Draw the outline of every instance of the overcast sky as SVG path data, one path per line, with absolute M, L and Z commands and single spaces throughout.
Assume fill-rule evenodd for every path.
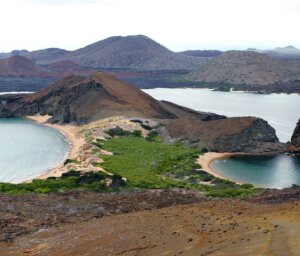
M 71 50 L 76 49 L 111 36 L 124 35 L 144 34 L 175 51 L 190 49 L 245 49 L 249 47 L 264 49 L 280 46 L 293 45 L 300 48 L 300 0 L 0 0 L 0 52 L 6 52 L 15 49 L 24 49 L 33 50 L 51 47 L 57 47 Z

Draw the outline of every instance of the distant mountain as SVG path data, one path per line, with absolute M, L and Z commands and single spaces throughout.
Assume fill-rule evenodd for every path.
M 288 59 L 300 59 L 300 50 L 293 46 L 288 46 L 284 47 L 278 47 L 274 49 L 260 50 L 252 48 L 246 49 L 249 51 L 254 51 L 260 53 L 264 53 L 270 56 L 279 58 Z
M 189 74 L 188 78 L 195 81 L 200 81 L 210 83 L 220 83 L 238 85 L 268 85 L 280 82 L 287 82 L 300 79 L 300 61 L 288 61 L 272 58 L 264 54 L 250 51 L 228 51 L 213 59 L 196 71 Z
M 9 58 L 0 60 L 0 76 L 41 76 L 47 72 L 47 70 L 42 67 L 38 65 L 34 62 L 26 57 L 22 56 L 14 56 Z
M 97 68 L 114 69 L 133 69 L 156 70 L 165 70 L 194 69 L 202 65 L 207 60 L 204 58 L 202 59 L 189 56 L 185 56 L 171 51 L 148 37 L 141 35 L 129 36 L 124 37 L 118 36 L 108 38 L 72 52 L 64 53 L 53 59 L 48 58 L 37 60 L 38 63 L 42 63 L 44 64 L 54 62 L 52 61 L 70 60 L 80 65 L 80 66 Z
M 26 50 L 15 50 L 9 53 L 0 53 L 0 59 L 9 58 L 15 56 L 23 56 L 28 53 L 30 52 Z
M 206 58 L 197 58 L 193 56 L 188 56 L 171 51 L 148 37 L 141 35 L 129 36 L 124 37 L 120 36 L 111 37 L 92 44 L 80 49 L 73 51 L 68 51 L 56 48 L 51 48 L 37 51 L 21 53 L 22 55 L 27 57 L 39 64 L 44 65 L 48 65 L 55 62 L 66 61 L 71 61 L 83 67 L 105 69 L 128 69 L 151 70 L 191 70 L 199 68 L 202 64 L 206 62 Z M 0 54 L 0 58 L 12 57 L 12 53 L 7 54 Z
M 188 56 L 199 57 L 214 57 L 218 56 L 222 54 L 222 52 L 217 50 L 186 50 L 188 51 L 177 52 L 180 54 Z
M 49 48 L 47 49 L 39 50 L 25 53 L 24 56 L 28 57 L 29 58 L 39 64 L 47 64 L 53 62 L 54 62 L 58 59 L 62 58 L 62 56 L 66 55 L 69 51 L 63 49 L 55 48 Z

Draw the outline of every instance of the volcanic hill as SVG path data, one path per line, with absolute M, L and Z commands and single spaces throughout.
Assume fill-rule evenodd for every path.
M 240 85 L 257 85 L 261 86 L 270 85 L 278 83 L 286 83 L 300 80 L 300 62 L 283 60 L 270 57 L 264 54 L 248 51 L 228 51 L 213 59 L 196 71 L 189 74 L 188 78 L 195 81 L 199 81 L 209 83 L 223 84 Z
M 42 67 L 38 65 L 34 62 L 26 57 L 22 56 L 14 56 L 9 58 L 0 60 L 0 76 L 26 76 L 24 77 L 33 76 L 42 76 L 48 71 Z
M 30 95 L 9 97 L 11 96 L 4 96 L 0 97 L 0 117 L 26 116 L 39 114 L 53 116 L 48 122 L 57 123 L 69 123 L 73 122 L 79 124 L 87 123 L 107 117 L 114 116 L 126 116 L 130 118 L 143 118 L 158 119 L 165 124 L 164 131 L 166 138 L 181 139 L 185 139 L 191 141 L 197 141 L 196 146 L 203 147 L 220 151 L 243 151 L 247 152 L 270 151 L 284 150 L 279 144 L 274 129 L 265 121 L 261 119 L 252 117 L 230 118 L 210 113 L 195 111 L 172 103 L 159 101 L 133 86 L 117 79 L 115 76 L 105 72 L 97 72 L 88 78 L 77 76 L 72 76 L 65 78 L 38 92 Z
M 108 69 L 112 68 L 117 69 L 129 69 L 152 70 L 179 70 L 183 69 L 187 70 L 196 69 L 206 62 L 208 58 L 202 58 L 183 55 L 170 50 L 146 36 L 140 35 L 134 36 L 125 36 L 127 37 L 118 36 L 110 37 L 77 50 L 73 51 L 69 51 L 53 48 L 30 52 L 24 52 L 23 54 L 27 57 L 35 61 L 39 64 L 46 65 L 56 62 L 70 60 L 83 67 Z

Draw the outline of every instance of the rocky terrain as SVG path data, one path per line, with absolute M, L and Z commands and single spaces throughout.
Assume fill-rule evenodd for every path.
M 2 104 L 2 113 L 12 112 L 17 116 L 21 116 L 39 114 L 47 114 L 53 116 L 50 122 L 68 123 L 72 122 L 81 123 L 85 123 L 102 118 L 119 114 L 143 117 L 162 118 L 172 118 L 175 116 L 168 111 L 157 101 L 143 92 L 130 85 L 119 80 L 114 76 L 110 74 L 102 72 L 98 72 L 88 78 L 76 76 L 68 77 L 34 94 L 24 96 L 9 104 Z
M 101 194 L 82 192 L 63 193 L 55 195 L 39 195 L 7 196 L 1 195 L 0 210 L 1 236 L 0 255 L 73 255 L 77 254 L 94 255 L 224 255 L 298 255 L 300 230 L 299 221 L 299 187 L 279 191 L 268 191 L 258 197 L 248 200 L 217 199 L 211 200 L 205 199 L 195 192 L 191 191 L 153 191 L 129 193 Z
M 186 78 L 193 80 L 208 83 L 236 85 L 252 85 L 261 86 L 261 88 L 267 88 L 267 86 L 276 84 L 278 86 L 287 84 L 291 84 L 300 79 L 299 73 L 300 69 L 300 62 L 283 60 L 272 58 L 264 54 L 247 51 L 229 51 L 213 59 L 197 71 L 190 73 Z
M 246 152 L 248 153 L 281 152 L 285 151 L 285 144 L 280 144 L 273 128 L 265 121 L 259 118 L 251 117 L 221 118 L 221 119 L 208 121 L 204 122 L 195 118 L 183 117 L 181 118 L 172 120 L 167 127 L 167 130 L 170 138 L 177 138 L 186 139 L 201 148 L 205 147 L 212 151 L 223 152 Z
M 299 120 L 296 127 L 294 131 L 291 139 L 291 143 L 295 146 L 300 148 L 300 118 Z
M 284 151 L 284 147 L 278 141 L 273 128 L 269 126 L 267 122 L 257 118 L 251 117 L 229 118 L 211 113 L 199 112 L 168 102 L 161 102 L 154 99 L 145 93 L 131 85 L 121 81 L 111 74 L 103 72 L 98 72 L 88 78 L 76 76 L 67 77 L 44 89 L 36 93 L 30 95 L 9 97 L 10 96 L 2 96 L 1 101 L 0 112 L 0 117 L 25 116 L 38 114 L 53 116 L 48 122 L 57 123 L 69 123 L 73 122 L 81 124 L 86 123 L 110 116 L 119 115 L 124 115 L 130 117 L 150 118 L 159 119 L 166 124 L 166 138 L 181 139 L 188 139 L 201 148 L 206 147 L 212 150 L 223 151 L 265 152 Z
M 217 50 L 186 50 L 188 51 L 177 52 L 180 54 L 189 56 L 200 57 L 214 57 L 218 56 L 222 54 L 222 52 Z

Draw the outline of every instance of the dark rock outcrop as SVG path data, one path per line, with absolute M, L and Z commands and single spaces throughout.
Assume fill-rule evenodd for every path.
M 164 100 L 160 102 L 162 102 L 163 106 L 178 117 L 187 117 L 187 116 L 195 118 L 202 121 L 209 121 L 222 119 L 226 118 L 226 116 L 220 115 L 214 113 L 198 111 L 193 110 L 186 107 L 181 106 L 171 102 L 165 101 Z
M 300 118 L 293 133 L 291 140 L 292 145 L 296 147 L 299 147 L 299 152 L 300 150 Z
M 225 152 L 241 152 L 256 153 L 279 152 L 283 152 L 285 149 L 285 145 L 280 143 L 273 128 L 265 121 L 259 118 L 251 117 L 237 117 L 235 118 L 227 118 L 205 122 L 192 118 L 181 118 L 171 121 L 167 127 L 167 130 L 171 138 L 179 138 L 188 140 L 197 146 L 201 148 L 205 147 L 212 151 Z

